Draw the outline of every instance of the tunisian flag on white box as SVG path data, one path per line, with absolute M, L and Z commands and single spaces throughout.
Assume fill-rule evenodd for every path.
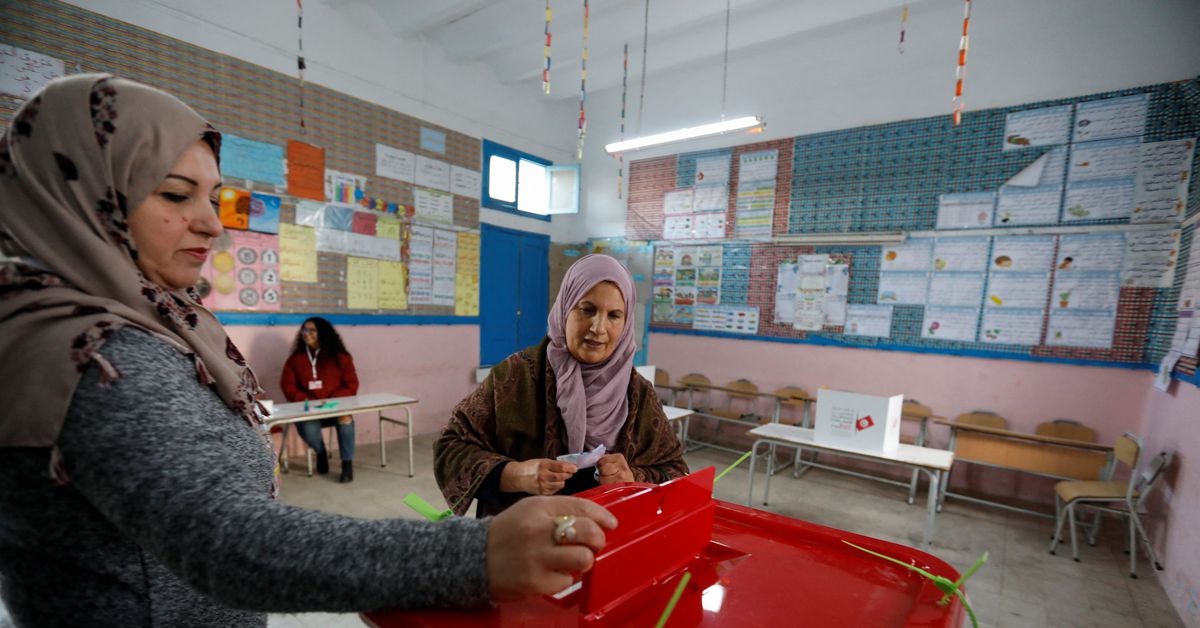
M 817 443 L 877 452 L 893 452 L 898 449 L 903 395 L 881 397 L 824 389 L 818 389 L 814 439 Z

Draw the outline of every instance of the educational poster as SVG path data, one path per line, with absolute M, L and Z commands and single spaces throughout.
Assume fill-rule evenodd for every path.
M 1099 179 L 1135 177 L 1141 151 L 1140 137 L 1125 138 L 1083 143 L 1073 145 L 1068 173 L 1068 182 L 1086 181 Z
M 880 274 L 879 286 L 877 296 L 877 304 L 884 305 L 924 305 L 929 278 L 929 272 L 900 271 L 902 272 L 889 272 Z
M 738 238 L 755 239 L 770 238 L 772 229 L 775 195 L 775 183 L 778 154 L 778 150 L 766 150 L 739 155 L 739 170 L 735 233 Z
M 1066 144 L 1070 138 L 1073 104 L 1008 113 L 1006 118 L 1003 147 L 1004 151 L 1040 146 Z
M 1005 186 L 1017 187 L 1056 186 L 1061 185 L 1066 171 L 1066 156 L 1067 152 L 1065 146 L 1056 146 L 1043 153 L 1026 167 L 1005 182 Z
M 335 229 L 315 228 L 317 251 L 393 261 L 401 261 L 400 241 Z
M 0 94 L 5 94 L 26 100 L 52 80 L 64 76 L 64 64 L 62 60 L 13 46 L 0 44 Z
M 697 293 L 696 299 L 698 304 L 714 305 L 720 303 L 720 283 L 721 269 L 718 267 L 701 267 L 697 269 L 697 277 L 696 281 Z
M 1035 309 L 1044 312 L 1048 300 L 1050 284 L 1050 274 L 1046 272 L 1041 273 L 1031 272 L 994 272 L 989 274 L 985 302 L 986 308 L 1021 309 Z
M 376 143 L 376 175 L 410 183 L 415 181 L 416 160 L 413 153 L 379 143 Z
M 795 304 L 799 281 L 799 264 L 782 262 L 777 265 L 777 275 L 774 314 L 774 323 L 792 324 L 795 319 Z
M 691 268 L 697 265 L 699 255 L 697 247 L 687 246 L 679 246 L 672 249 L 673 254 L 674 268 Z
M 362 235 L 377 236 L 377 227 L 379 214 L 373 212 L 359 211 L 354 211 L 352 217 L 350 231 Z
M 727 185 L 729 178 L 731 157 L 729 153 L 696 158 L 694 181 L 695 186 L 708 185 Z
M 830 259 L 827 263 L 824 308 L 826 325 L 837 326 L 844 326 L 846 321 L 850 278 L 849 265 L 842 261 Z
M 994 238 L 989 268 L 993 272 L 1044 272 L 1049 271 L 1054 260 L 1056 237 L 1052 235 L 1037 236 L 999 236 Z
M 371 310 L 379 310 L 379 289 L 380 277 L 378 260 L 353 257 L 347 257 L 346 286 L 347 295 L 346 300 L 348 309 Z
M 481 173 L 477 171 L 453 165 L 451 165 L 451 192 L 454 194 L 478 200 L 481 194 Z
M 1060 235 L 1058 256 L 1054 265 L 1059 275 L 1077 271 L 1087 271 L 1113 273 L 1120 272 L 1123 267 L 1123 260 L 1126 249 L 1126 238 L 1124 233 L 1083 233 Z
M 933 254 L 933 269 L 935 273 L 944 272 L 981 272 L 986 270 L 988 266 L 988 255 L 990 239 L 986 237 L 949 237 L 935 239 Z
M 672 316 L 672 321 L 679 324 L 692 325 L 694 321 L 694 305 L 677 305 L 674 306 L 674 310 Z
M 422 150 L 443 154 L 445 153 L 445 147 L 446 135 L 444 132 L 425 127 L 420 127 L 420 146 Z
M 1058 223 L 1062 191 L 1062 185 L 1041 185 L 1032 187 L 1002 186 L 999 192 L 993 225 L 998 227 L 1007 226 L 1049 224 Z
M 276 237 L 266 234 L 236 231 L 228 231 L 214 242 L 211 264 L 212 274 L 211 309 L 227 311 L 232 310 L 278 311 L 280 306 L 281 288 L 279 243 Z
M 450 194 L 420 187 L 414 187 L 413 191 L 414 201 L 414 220 L 426 223 L 453 224 L 453 196 Z
M 979 314 L 979 307 L 932 306 L 925 307 L 924 317 L 922 325 L 922 338 L 929 339 L 971 342 L 975 340 Z
M 925 301 L 928 305 L 966 307 L 978 307 L 983 297 L 984 285 L 984 274 L 980 272 L 934 272 L 929 282 L 928 295 Z
M 448 163 L 419 155 L 416 158 L 416 185 L 446 192 L 450 192 L 450 168 Z
M 399 240 L 401 232 L 402 224 L 403 224 L 397 216 L 393 214 L 378 214 L 375 225 L 376 233 L 375 235 L 381 238 Z
M 697 253 L 696 264 L 699 266 L 710 266 L 721 267 L 723 263 L 723 245 L 710 245 L 697 247 Z
M 693 213 L 693 190 L 690 189 L 664 193 L 663 212 L 664 216 L 675 216 Z
M 383 260 L 376 260 L 378 265 L 378 308 L 384 310 L 403 310 L 407 309 L 406 271 L 403 263 Z
M 829 259 L 827 255 L 799 255 L 796 263 L 797 269 L 793 322 L 793 328 L 799 330 L 820 331 L 825 323 L 825 307 L 827 278 L 826 273 Z
M 663 239 L 667 240 L 684 239 L 690 239 L 692 236 L 692 225 L 693 215 L 689 214 L 688 215 L 670 216 L 665 217 L 663 225 Z
M 890 338 L 893 307 L 889 305 L 878 305 L 850 304 L 847 308 L 846 320 L 844 330 L 845 335 L 885 338 Z
M 222 226 L 228 229 L 246 230 L 249 226 L 251 200 L 250 191 L 224 187 L 219 194 L 218 216 Z
M 1143 133 L 1149 105 L 1149 93 L 1078 103 L 1072 141 L 1077 142 L 1135 136 L 1140 137 Z
M 987 228 L 992 225 L 996 199 L 995 192 L 980 192 L 976 193 L 944 194 L 939 197 L 939 203 L 936 229 L 941 230 L 979 228 Z
M 1119 177 L 1115 178 L 1068 182 L 1066 191 L 1065 204 L 1062 220 L 1066 223 L 1080 220 L 1117 219 L 1129 217 L 1134 206 L 1134 177 Z
M 457 265 L 457 239 L 456 232 L 434 229 L 432 305 L 438 306 L 455 306 L 456 269 Z
M 1029 309 L 986 307 L 984 311 L 978 339 L 979 342 L 990 344 L 1002 344 L 1034 346 L 1040 344 L 1045 309 Z
M 1051 311 L 1070 310 L 1108 310 L 1113 312 L 1114 317 L 1119 298 L 1120 278 L 1116 273 L 1080 272 L 1071 273 L 1056 273 L 1051 301 Z
M 313 228 L 283 223 L 280 227 L 279 242 L 280 268 L 281 280 L 288 281 L 312 283 L 317 282 L 317 257 L 315 231 Z
M 325 197 L 329 202 L 344 205 L 357 205 L 366 194 L 367 188 L 367 176 L 348 173 L 327 169 L 325 173 L 324 186 Z
M 692 210 L 697 213 L 714 212 L 726 212 L 728 208 L 728 189 L 725 183 L 711 185 L 697 185 L 692 192 L 693 201 Z
M 249 229 L 260 233 L 279 234 L 280 216 L 281 198 L 277 196 L 253 192 L 250 196 L 249 221 Z
M 283 162 L 284 150 L 281 146 L 247 139 L 223 133 L 220 145 L 220 164 L 221 174 L 224 179 L 237 178 L 261 182 L 280 187 L 285 183 Z
M 1183 220 L 1186 205 L 1196 142 L 1193 138 L 1141 144 L 1134 191 L 1134 206 L 1131 223 Z
M 481 241 L 479 233 L 471 232 L 458 232 L 456 281 L 455 292 L 455 316 L 477 316 L 479 312 L 479 291 L 480 251 Z
M 726 305 L 698 305 L 694 308 L 693 325 L 695 329 L 755 335 L 758 331 L 759 317 L 759 308 L 753 307 Z
M 692 216 L 692 230 L 693 236 L 697 239 L 724 239 L 726 231 L 726 216 L 724 212 L 715 213 L 697 213 Z
M 1155 288 L 1169 288 L 1173 285 L 1179 254 L 1179 249 L 1181 230 L 1172 230 L 1137 232 L 1128 232 L 1125 236 L 1125 249 L 1121 277 L 1121 286 Z
M 415 305 L 433 305 L 433 275 L 434 229 L 414 224 L 410 229 L 409 246 L 409 303 Z
M 287 192 L 292 196 L 325 202 L 326 196 L 324 184 L 325 166 L 325 152 L 323 148 L 294 140 L 289 140 L 287 146 Z
M 882 272 L 899 271 L 927 271 L 930 267 L 934 240 L 930 238 L 912 238 L 903 243 L 897 244 L 886 244 L 881 247 L 881 255 L 880 268 Z
M 1075 311 L 1052 309 L 1047 330 L 1045 344 L 1051 346 L 1067 346 L 1088 348 L 1111 349 L 1115 322 L 1115 312 L 1100 310 L 1083 310 Z

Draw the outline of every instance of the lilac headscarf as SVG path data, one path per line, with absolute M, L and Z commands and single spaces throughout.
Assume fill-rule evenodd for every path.
M 628 414 L 628 389 L 636 348 L 634 338 L 636 295 L 631 275 L 619 262 L 609 256 L 595 254 L 582 257 L 568 269 L 548 318 L 549 339 L 548 358 L 555 374 L 557 389 L 557 402 L 566 426 L 568 450 L 572 453 L 590 450 L 601 444 L 611 451 Z M 603 281 L 610 281 L 619 288 L 625 303 L 625 324 L 614 351 L 606 361 L 596 364 L 581 363 L 568 352 L 565 333 L 568 314 L 592 288 Z

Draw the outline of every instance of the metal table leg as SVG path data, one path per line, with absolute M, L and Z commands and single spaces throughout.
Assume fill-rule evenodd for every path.
M 395 419 L 384 416 L 381 409 L 378 418 L 379 422 L 380 448 L 381 467 L 387 467 L 385 440 L 383 432 L 383 425 L 384 421 L 405 426 L 407 432 L 409 467 L 409 477 L 414 477 L 415 463 L 414 459 L 413 438 L 413 421 L 411 412 L 408 406 L 399 406 L 407 414 L 404 420 Z
M 919 470 L 913 469 L 911 476 L 911 481 L 908 496 L 908 504 L 913 505 L 915 501 L 915 497 L 918 489 L 919 477 Z M 916 441 L 917 446 L 925 446 L 927 431 L 927 418 L 921 418 L 920 429 Z
M 923 544 L 928 546 L 932 544 L 935 528 L 935 521 L 937 509 L 941 471 L 936 469 L 928 472 L 930 484 L 928 495 L 927 515 L 924 529 Z

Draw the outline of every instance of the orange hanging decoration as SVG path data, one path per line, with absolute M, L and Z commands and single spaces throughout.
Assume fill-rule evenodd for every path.
M 964 0 L 964 18 L 958 58 L 958 64 L 956 70 L 956 79 L 955 94 L 952 100 L 953 110 L 953 124 L 957 126 L 961 121 L 962 113 L 965 108 L 963 98 L 963 88 L 968 48 L 968 37 L 971 0 Z

